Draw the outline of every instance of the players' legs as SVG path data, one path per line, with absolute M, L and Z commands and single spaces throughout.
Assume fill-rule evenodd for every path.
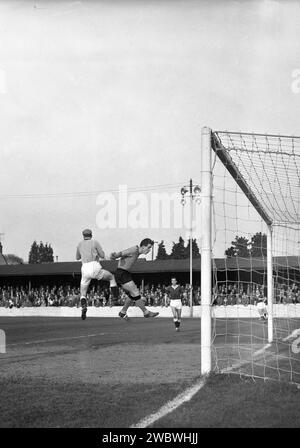
M 266 306 L 263 310 L 263 318 L 266 320 L 268 317 L 267 307 Z
M 171 310 L 173 315 L 173 321 L 176 329 L 177 327 L 177 309 L 175 307 L 171 306 Z
M 82 275 L 80 286 L 80 301 L 82 309 L 82 312 L 81 317 L 83 321 L 86 317 L 87 309 L 87 301 L 86 297 L 91 278 L 86 276 Z
M 177 324 L 178 326 L 177 327 L 179 332 L 179 328 L 181 323 L 181 312 L 182 310 L 178 308 L 177 311 Z
M 144 315 L 144 317 L 154 317 L 158 315 L 160 313 L 153 313 L 146 308 L 145 304 L 140 295 L 140 292 L 133 280 L 130 281 L 124 284 L 122 284 L 122 287 L 126 292 L 129 296 L 125 301 L 125 303 L 121 311 L 122 314 L 126 314 L 128 309 L 132 302 L 133 300 L 135 303 L 135 305 L 139 307 L 142 311 Z
M 132 299 L 128 296 L 127 296 L 124 303 L 123 307 L 120 313 L 119 312 L 120 317 L 125 317 L 123 316 L 127 315 L 127 311 L 130 306 L 134 304 L 134 300 L 133 302 Z
M 175 307 L 171 307 L 172 312 L 173 316 L 173 320 L 175 327 L 176 331 L 179 331 L 179 329 L 181 321 L 181 309 Z
M 144 302 L 141 299 L 140 293 L 139 290 L 136 285 L 133 281 L 131 281 L 124 284 L 122 284 L 122 288 L 125 290 L 129 297 L 125 300 L 125 303 L 122 309 L 122 313 L 126 313 L 128 309 L 132 302 L 133 301 L 135 301 L 135 304 L 142 310 L 144 314 L 148 311 L 145 306 Z
M 257 304 L 257 308 L 260 318 L 266 320 L 267 318 L 267 309 L 265 305 L 266 304 L 259 303 Z
M 87 281 L 83 282 L 85 283 L 81 282 L 80 287 L 80 294 L 81 298 L 86 298 L 87 293 L 90 282 L 91 281 Z
M 102 269 L 101 270 L 101 274 L 100 272 L 101 278 L 99 278 L 99 280 L 108 281 L 110 284 L 110 290 L 114 300 L 117 301 L 119 297 L 119 292 L 118 288 L 114 275 L 110 272 L 106 270 Z

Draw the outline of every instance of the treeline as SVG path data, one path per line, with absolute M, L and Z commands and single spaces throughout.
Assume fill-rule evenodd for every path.
M 36 241 L 35 240 L 32 244 L 29 254 L 28 264 L 36 264 L 40 263 L 53 262 L 54 260 L 53 251 L 53 247 L 52 249 L 51 244 L 40 242 L 38 245 Z
M 245 258 L 256 257 L 258 258 L 267 256 L 267 235 L 260 232 L 256 232 L 250 239 L 243 237 L 237 235 L 233 241 L 232 240 L 231 245 L 225 252 L 226 258 L 233 257 L 238 257 Z
M 231 246 L 225 250 L 225 255 L 227 258 L 236 257 L 246 258 L 255 257 L 259 258 L 267 256 L 267 235 L 260 232 L 257 232 L 249 239 L 245 237 L 237 235 L 231 243 Z M 190 257 L 190 240 L 186 245 L 184 240 L 180 235 L 178 243 L 173 242 L 171 253 L 168 254 L 165 247 L 164 241 L 161 241 L 158 246 L 158 250 L 156 259 L 162 260 L 171 259 L 186 259 Z M 200 258 L 200 251 L 196 239 L 192 239 L 192 250 L 193 258 Z
M 165 246 L 164 241 L 161 241 L 158 245 L 158 250 L 157 254 L 156 259 L 160 260 L 173 259 L 186 259 L 190 257 L 190 239 L 186 246 L 184 240 L 180 235 L 178 243 L 173 242 L 173 244 L 170 255 L 167 252 Z M 200 258 L 200 253 L 198 245 L 196 239 L 192 239 L 192 252 L 193 258 Z

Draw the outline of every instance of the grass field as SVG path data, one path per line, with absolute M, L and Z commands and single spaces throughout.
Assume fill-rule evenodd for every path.
M 157 411 L 167 403 L 200 381 L 200 321 L 196 319 L 184 319 L 181 332 L 176 333 L 171 319 L 158 318 L 153 320 L 133 317 L 129 322 L 114 318 L 89 318 L 85 321 L 72 318 L 0 318 L 0 328 L 6 332 L 7 353 L 0 355 L 1 370 L 0 375 L 1 398 L 0 403 L 1 427 L 68 427 L 129 428 Z M 300 427 L 300 389 L 287 383 L 290 378 L 290 371 L 300 372 L 299 359 L 295 358 L 292 365 L 286 358 L 287 344 L 276 344 L 254 359 L 251 354 L 266 344 L 266 325 L 258 320 L 245 319 L 238 324 L 235 320 L 217 321 L 216 329 L 214 366 L 223 371 L 231 363 L 230 374 L 212 375 L 200 389 L 187 401 L 168 414 L 157 419 L 152 423 L 152 427 Z M 278 370 L 282 370 L 281 381 L 263 381 L 256 376 L 276 378 Z M 240 376 L 232 373 L 254 374 L 255 378 Z M 279 358 L 273 355 L 277 349 L 281 354 Z M 298 380 L 297 373 L 291 379 Z M 299 321 L 293 324 L 300 327 Z

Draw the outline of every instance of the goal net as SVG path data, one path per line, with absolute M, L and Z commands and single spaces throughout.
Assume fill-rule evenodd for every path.
M 300 137 L 213 131 L 204 127 L 202 135 L 202 231 L 201 292 L 202 316 L 201 334 L 202 352 L 202 374 L 212 370 L 223 373 L 227 372 L 300 384 Z

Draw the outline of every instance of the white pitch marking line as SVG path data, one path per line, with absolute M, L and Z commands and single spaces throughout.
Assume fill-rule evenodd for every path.
M 41 340 L 31 341 L 26 342 L 16 343 L 7 344 L 7 346 L 26 345 L 41 343 L 45 343 L 55 341 L 70 339 L 76 339 L 92 337 L 98 336 L 102 336 L 109 333 L 97 333 L 95 334 L 91 334 L 78 336 L 70 337 L 57 338 Z M 114 333 L 110 333 L 108 334 L 112 334 Z
M 180 394 L 172 400 L 168 402 L 163 406 L 156 412 L 143 419 L 136 424 L 131 425 L 130 428 L 145 428 L 152 424 L 156 421 L 177 409 L 180 406 L 184 403 L 191 400 L 194 395 L 203 388 L 206 382 L 207 377 L 203 377 L 202 379 L 193 386 L 190 387 L 185 391 Z M 221 373 L 229 372 L 235 368 L 243 365 L 244 364 L 249 363 L 249 361 L 243 361 L 221 371 Z M 263 347 L 255 352 L 254 351 L 253 357 L 258 356 L 272 345 L 268 343 Z
M 145 428 L 161 418 L 175 410 L 182 404 L 190 400 L 204 385 L 206 381 L 206 378 L 203 378 L 193 386 L 188 388 L 188 389 L 180 394 L 172 400 L 168 402 L 163 406 L 156 412 L 146 417 L 136 424 L 131 425 L 130 428 Z
M 292 333 L 283 339 L 282 339 L 284 342 L 290 339 L 295 338 L 300 334 L 300 329 L 295 329 Z

